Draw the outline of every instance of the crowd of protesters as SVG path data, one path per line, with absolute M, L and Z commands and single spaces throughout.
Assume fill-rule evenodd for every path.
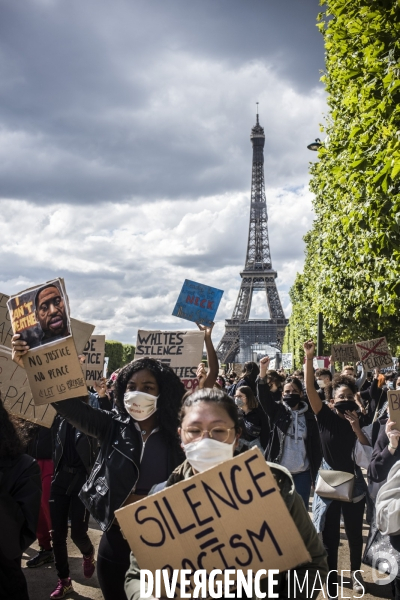
M 114 515 L 116 510 L 216 465 L 256 445 L 263 452 L 310 555 L 310 562 L 301 566 L 302 571 L 319 572 L 324 582 L 328 572 L 327 597 L 338 596 L 337 572 L 342 518 L 350 554 L 351 585 L 355 594 L 362 594 L 366 586 L 361 575 L 363 548 L 363 520 L 366 513 L 372 529 L 377 522 L 400 565 L 400 512 L 392 517 L 390 499 L 400 496 L 398 477 L 400 469 L 399 431 L 388 417 L 387 391 L 400 388 L 400 377 L 395 373 L 366 372 L 348 364 L 337 373 L 331 360 L 331 368 L 313 369 L 315 349 L 313 341 L 304 342 L 304 369 L 292 372 L 270 369 L 270 357 L 246 363 L 241 373 L 221 372 L 211 338 L 212 328 L 199 327 L 205 332 L 208 370 L 201 363 L 197 372 L 199 387 L 194 393 L 186 392 L 182 382 L 171 368 L 151 357 L 134 360 L 107 379 L 97 382 L 87 398 L 66 400 L 52 404 L 58 413 L 50 429 L 14 418 L 0 405 L 0 526 L 6 535 L 0 536 L 0 598 L 26 600 L 30 597 L 21 565 L 22 554 L 37 538 L 40 551 L 26 562 L 27 568 L 39 568 L 54 561 L 58 577 L 51 598 L 63 598 L 73 592 L 67 553 L 68 524 L 72 540 L 82 554 L 83 577 L 91 578 L 96 569 L 104 600 L 140 600 L 139 567 Z M 88 534 L 89 515 L 98 523 L 103 533 L 97 553 Z M 13 359 L 22 367 L 27 348 L 18 335 L 13 338 Z M 336 477 L 347 489 L 341 496 L 327 495 L 323 486 Z M 392 582 L 393 598 L 400 600 L 400 577 Z M 285 573 L 280 576 L 281 595 L 285 584 Z M 308 513 L 313 492 L 312 517 Z

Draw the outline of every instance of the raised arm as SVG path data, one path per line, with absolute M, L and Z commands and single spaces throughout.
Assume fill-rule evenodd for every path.
M 211 338 L 212 330 L 214 326 L 214 322 L 211 327 L 208 327 L 198 323 L 199 331 L 204 331 L 205 335 L 205 342 L 207 355 L 208 367 L 208 373 L 204 383 L 203 387 L 208 388 L 212 388 L 217 380 L 219 369 L 219 364 L 217 355 Z
M 78 398 L 74 398 L 52 403 L 52 405 L 62 417 L 66 418 L 69 422 L 81 432 L 103 441 L 111 422 L 112 414 L 106 411 L 97 410 L 88 405 L 86 402 Z M 22 357 L 28 352 L 29 347 L 25 341 L 20 340 L 20 334 L 15 334 L 12 339 L 12 360 L 24 369 Z
M 358 388 L 360 390 L 365 381 L 367 376 L 367 372 L 364 367 L 363 363 L 360 361 L 356 366 L 359 364 L 361 364 L 362 368 L 361 374 L 359 378 L 357 379 L 356 380 L 356 385 Z
M 315 352 L 315 345 L 312 340 L 308 340 L 303 346 L 306 358 L 305 375 L 305 382 L 307 395 L 312 409 L 315 414 L 319 413 L 323 406 L 323 403 L 318 394 L 315 388 L 314 381 L 313 359 Z
M 275 415 L 277 408 L 277 403 L 274 399 L 270 391 L 269 385 L 266 380 L 267 372 L 269 368 L 270 362 L 270 357 L 266 356 L 260 360 L 260 370 L 259 377 L 257 381 L 257 395 L 259 403 L 264 412 L 268 417 L 269 419 L 273 419 Z

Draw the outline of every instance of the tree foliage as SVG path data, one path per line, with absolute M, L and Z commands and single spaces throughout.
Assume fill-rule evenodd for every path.
M 108 375 L 132 361 L 134 358 L 135 350 L 135 346 L 128 344 L 122 344 L 121 342 L 112 340 L 107 340 L 105 344 L 105 355 L 109 357 L 108 371 Z
M 326 346 L 335 341 L 354 341 L 386 335 L 394 350 L 398 343 L 400 326 L 399 316 L 400 302 L 400 196 L 399 192 L 400 172 L 400 2 L 393 0 L 329 0 L 324 4 L 325 12 L 318 16 L 318 26 L 325 39 L 326 69 L 322 78 L 328 94 L 329 112 L 324 130 L 328 136 L 319 150 L 319 160 L 311 166 L 311 189 L 314 194 L 315 219 L 312 228 L 305 237 L 306 257 L 303 274 L 298 274 L 290 293 L 293 311 L 285 338 L 285 349 L 294 352 L 297 365 L 302 359 L 301 345 L 305 338 L 316 335 L 317 313 L 321 311 L 324 317 L 324 330 Z

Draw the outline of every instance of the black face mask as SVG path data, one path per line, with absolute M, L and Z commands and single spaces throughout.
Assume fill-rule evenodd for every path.
M 343 414 L 347 411 L 351 411 L 350 412 L 359 410 L 359 407 L 355 401 L 347 400 L 342 400 L 344 401 L 339 401 L 334 403 L 334 408 L 340 412 L 342 414 Z
M 300 401 L 300 395 L 291 393 L 289 394 L 285 394 L 282 399 L 290 408 L 294 408 Z

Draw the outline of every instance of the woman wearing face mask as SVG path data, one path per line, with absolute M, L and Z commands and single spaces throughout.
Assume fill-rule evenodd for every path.
M 315 481 L 322 458 L 322 454 L 318 429 L 314 415 L 305 401 L 301 381 L 295 377 L 291 377 L 286 380 L 283 387 L 283 392 L 279 401 L 275 400 L 265 380 L 268 375 L 269 356 L 260 360 L 260 377 L 258 381 L 258 399 L 269 417 L 270 425 L 270 438 L 265 453 L 266 460 L 282 465 L 287 468 L 292 475 L 296 489 L 302 498 L 308 511 L 311 488 Z
M 240 416 L 242 427 L 242 438 L 248 442 L 252 442 L 258 439 L 262 448 L 265 449 L 267 443 L 269 438 L 269 426 L 268 419 L 258 402 L 251 389 L 247 386 L 242 386 L 236 390 L 234 399 Z
M 181 412 L 181 424 L 179 432 L 183 449 L 186 455 L 186 461 L 176 469 L 165 483 L 154 488 L 151 492 L 156 492 L 193 476 L 232 458 L 241 433 L 237 409 L 231 397 L 216 389 L 197 390 L 184 401 Z M 325 554 L 300 497 L 296 493 L 290 476 L 286 470 L 276 465 L 270 465 L 281 494 L 295 522 L 311 556 L 311 562 L 296 568 L 298 577 L 302 582 L 307 571 L 310 582 L 314 580 L 317 569 L 323 581 L 327 572 Z M 125 592 L 128 600 L 140 600 L 140 569 L 134 556 L 131 554 L 131 564 L 126 576 Z M 274 592 L 281 592 L 280 597 L 285 597 L 285 572 L 279 575 L 279 585 L 274 588 Z M 306 598 L 305 585 L 301 592 L 297 591 L 297 598 Z M 261 590 L 266 591 L 268 581 L 264 579 L 261 583 Z M 314 596 L 319 593 L 316 589 Z
M 304 344 L 306 359 L 306 388 L 311 407 L 316 416 L 319 430 L 324 460 L 322 464 L 323 469 L 339 471 L 355 474 L 356 476 L 352 502 L 348 502 L 323 498 L 315 493 L 313 507 L 313 522 L 318 532 L 322 532 L 323 541 L 328 553 L 328 563 L 330 571 L 337 570 L 340 538 L 340 517 L 342 512 L 350 550 L 350 565 L 353 590 L 357 593 L 363 593 L 361 573 L 356 573 L 360 568 L 363 543 L 362 531 L 366 485 L 360 469 L 354 463 L 353 452 L 357 438 L 364 445 L 370 444 L 361 430 L 362 423 L 357 414 L 357 405 L 354 399 L 357 391 L 354 378 L 341 375 L 334 377 L 332 384 L 332 409 L 322 402 L 317 393 L 314 384 L 313 361 L 315 350 L 315 344 L 310 340 Z M 337 588 L 334 578 L 335 573 L 331 573 L 329 579 L 328 597 L 337 597 Z
M 124 589 L 125 572 L 129 566 L 130 549 L 114 517 L 115 510 L 147 495 L 152 486 L 165 480 L 184 458 L 177 435 L 178 417 L 182 398 L 185 391 L 183 384 L 171 368 L 154 359 L 144 358 L 132 362 L 121 369 L 115 382 L 115 394 L 116 410 L 108 411 L 93 408 L 84 401 L 77 399 L 71 399 L 53 404 L 54 408 L 74 427 L 85 434 L 98 439 L 100 449 L 92 471 L 79 496 L 89 512 L 104 531 L 98 551 L 97 575 L 105 600 L 126 600 Z M 17 362 L 26 351 L 23 344 L 15 338 L 13 359 Z

